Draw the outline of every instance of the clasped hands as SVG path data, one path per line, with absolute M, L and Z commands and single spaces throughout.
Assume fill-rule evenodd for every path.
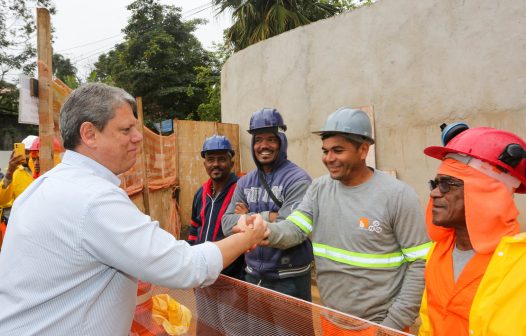
M 259 239 L 247 252 L 254 250 L 258 246 L 268 246 L 269 244 L 268 238 L 270 231 L 266 223 L 260 214 L 256 214 L 254 215 L 241 215 L 236 225 L 232 229 L 232 233 L 238 233 L 247 232 L 253 230 L 258 231 L 263 229 L 263 235 Z

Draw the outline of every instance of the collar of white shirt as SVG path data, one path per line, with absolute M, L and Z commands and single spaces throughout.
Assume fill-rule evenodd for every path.
M 88 169 L 92 171 L 97 175 L 114 184 L 118 187 L 121 183 L 121 180 L 116 175 L 103 165 L 88 157 L 77 152 L 70 150 L 66 150 L 61 162 L 63 164 L 79 167 L 84 169 Z

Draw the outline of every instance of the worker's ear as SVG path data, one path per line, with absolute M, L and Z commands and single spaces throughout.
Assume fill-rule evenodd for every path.
M 81 142 L 87 146 L 87 147 L 92 148 L 96 146 L 96 140 L 98 131 L 93 123 L 92 123 L 88 121 L 82 123 L 79 130 L 79 134 L 81 139 Z
M 367 156 L 369 150 L 370 144 L 366 141 L 362 143 L 359 148 L 360 158 L 361 160 L 365 160 Z

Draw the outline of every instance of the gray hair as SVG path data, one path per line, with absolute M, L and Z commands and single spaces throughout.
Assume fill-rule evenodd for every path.
M 136 103 L 134 98 L 123 89 L 100 83 L 93 83 L 84 85 L 76 89 L 70 94 L 61 108 L 60 117 L 60 129 L 64 144 L 64 148 L 74 150 L 80 143 L 80 128 L 83 122 L 91 122 L 100 132 L 104 129 L 110 119 L 114 118 L 115 109 L 125 104 L 129 104 L 134 112 L 136 111 Z

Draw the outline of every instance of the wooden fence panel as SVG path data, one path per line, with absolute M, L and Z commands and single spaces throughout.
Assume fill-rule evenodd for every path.
M 181 229 L 181 237 L 186 239 L 187 233 L 187 228 L 190 222 L 193 197 L 198 188 L 209 178 L 205 171 L 200 153 L 205 139 L 215 134 L 224 135 L 228 137 L 231 142 L 233 147 L 236 152 L 234 172 L 238 174 L 240 170 L 239 151 L 239 126 L 235 124 L 224 124 L 213 122 L 194 121 L 182 120 L 174 120 L 174 128 L 177 138 L 177 149 L 179 186 L 180 186 L 179 202 L 182 226 Z

